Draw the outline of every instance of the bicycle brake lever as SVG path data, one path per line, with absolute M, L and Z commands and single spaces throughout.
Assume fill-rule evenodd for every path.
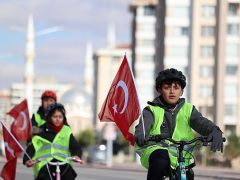
M 74 156 L 72 159 L 72 160 L 76 162 L 80 162 L 78 163 L 83 164 L 85 162 L 83 160 L 75 158 Z

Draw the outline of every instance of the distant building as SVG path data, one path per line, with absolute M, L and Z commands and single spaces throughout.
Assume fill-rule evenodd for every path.
M 239 94 L 240 84 L 239 74 L 240 70 L 240 55 L 239 51 L 240 43 L 240 1 L 230 0 L 223 1 L 219 0 L 156 0 L 131 0 L 130 9 L 133 15 L 132 30 L 132 57 L 135 76 L 140 96 L 140 101 L 141 105 L 148 100 L 151 100 L 154 95 L 154 78 L 157 72 L 166 68 L 173 67 L 182 70 L 187 77 L 187 81 L 188 85 L 185 91 L 185 97 L 189 100 L 206 116 L 213 121 L 224 130 L 226 134 L 233 133 L 240 134 L 240 113 L 238 109 L 240 102 Z
M 70 84 L 59 84 L 55 82 L 55 81 L 48 78 L 44 81 L 38 82 L 37 80 L 33 85 L 33 112 L 37 111 L 38 108 L 41 104 L 41 94 L 46 90 L 52 90 L 56 92 L 58 99 L 60 99 L 65 92 L 72 88 L 72 85 Z M 26 86 L 24 83 L 16 83 L 12 84 L 10 89 L 11 99 L 11 103 L 10 101 L 11 106 L 14 106 L 19 103 L 24 99 L 26 98 L 25 90 Z
M 0 90 L 0 119 L 4 121 L 4 123 L 8 124 L 10 123 L 9 119 L 10 121 L 10 116 L 7 116 L 6 113 L 7 112 L 9 111 L 11 106 L 10 101 L 11 96 L 10 95 L 10 91 L 6 89 L 2 89 L 4 90 Z
M 130 10 L 133 15 L 132 24 L 132 52 L 133 70 L 135 77 L 137 89 L 138 93 L 140 94 L 139 99 L 141 108 L 146 106 L 147 101 L 154 99 L 154 89 L 153 89 L 155 82 L 155 46 L 156 32 L 155 34 L 156 16 L 155 18 L 156 10 L 155 12 L 157 1 L 149 0 L 133 0 L 130 5 Z

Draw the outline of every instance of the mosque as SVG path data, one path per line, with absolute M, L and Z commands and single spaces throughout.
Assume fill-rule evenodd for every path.
M 68 122 L 72 128 L 74 134 L 77 134 L 84 129 L 93 127 L 93 120 L 92 99 L 93 95 L 92 84 L 93 73 L 92 47 L 90 43 L 87 44 L 86 50 L 84 82 L 82 88 L 77 87 L 72 84 L 68 83 L 62 84 L 57 83 L 54 79 L 50 77 L 44 78 L 35 77 L 34 72 L 34 67 L 35 49 L 33 16 L 31 15 L 28 20 L 27 36 L 25 60 L 25 68 L 24 81 L 19 83 L 15 83 L 11 85 L 10 94 L 11 108 L 27 97 L 30 115 L 37 110 L 41 103 L 41 95 L 43 91 L 48 89 L 56 91 L 58 98 L 58 102 L 63 103 L 66 110 Z

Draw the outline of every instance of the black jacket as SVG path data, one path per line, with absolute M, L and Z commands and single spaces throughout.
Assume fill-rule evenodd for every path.
M 60 166 L 61 172 L 61 179 L 64 179 L 69 180 L 74 179 L 77 175 L 73 168 L 67 164 L 66 165 Z M 72 156 L 75 155 L 79 156 L 81 159 L 82 154 L 82 150 L 79 144 L 76 140 L 74 136 L 71 133 L 69 145 L 69 149 L 71 153 Z M 38 134 L 37 135 L 52 142 L 57 134 L 57 133 L 52 130 L 47 123 L 41 126 L 41 127 L 43 130 L 44 131 Z M 36 179 L 38 180 L 43 179 L 50 179 L 49 174 L 47 168 L 47 166 L 45 166 L 40 170 L 39 175 Z M 34 145 L 31 143 L 30 142 L 26 150 L 27 154 L 32 158 L 34 156 L 35 152 Z M 27 160 L 29 160 L 27 156 L 25 155 L 24 154 L 23 160 L 23 164 L 25 164 Z M 55 172 L 56 171 L 55 166 L 49 166 L 51 172 Z M 53 159 L 53 161 L 58 161 L 55 159 Z
M 172 137 L 175 128 L 176 122 L 176 116 L 178 112 L 181 108 L 185 102 L 185 98 L 180 98 L 175 107 L 169 107 L 160 96 L 155 98 L 152 102 L 147 103 L 154 106 L 158 106 L 164 109 L 165 111 L 163 122 L 161 126 L 161 132 L 164 137 Z M 212 132 L 213 128 L 217 126 L 212 122 L 206 118 L 202 116 L 202 115 L 193 105 L 193 108 L 190 119 L 190 127 L 194 130 L 200 134 L 205 136 Z M 144 136 L 144 128 L 145 130 L 145 138 L 146 140 L 149 135 L 149 133 L 151 128 L 154 123 L 154 117 L 151 111 L 148 106 L 143 109 L 142 116 L 140 119 L 139 124 L 136 126 L 135 131 L 135 137 L 140 137 Z

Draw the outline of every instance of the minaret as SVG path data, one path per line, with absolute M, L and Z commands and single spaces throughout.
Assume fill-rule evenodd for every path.
M 26 45 L 25 60 L 26 58 L 25 70 L 24 81 L 26 89 L 26 96 L 28 101 L 29 113 L 32 114 L 33 106 L 33 88 L 34 70 L 34 61 L 35 53 L 34 34 L 34 30 L 33 15 L 30 15 L 28 19 L 27 31 L 27 35 L 26 40 L 27 40 Z
M 86 46 L 86 50 L 85 65 L 84 81 L 84 85 L 87 92 L 92 96 L 93 96 L 93 75 L 94 77 L 93 70 L 93 50 L 92 45 L 89 41 Z
M 116 37 L 115 28 L 114 24 L 111 24 L 108 29 L 107 38 L 107 47 L 110 48 L 114 48 L 116 45 Z

